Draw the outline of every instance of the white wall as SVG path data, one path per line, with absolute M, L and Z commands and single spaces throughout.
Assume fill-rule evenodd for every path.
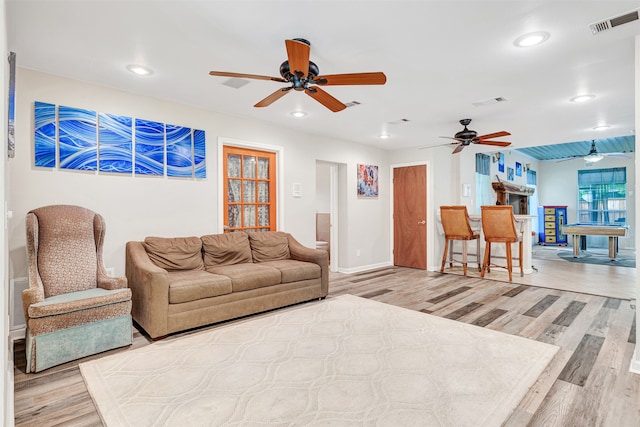
M 11 303 L 9 299 L 9 277 L 7 265 L 8 253 L 8 234 L 6 218 L 7 196 L 7 188 L 9 180 L 7 174 L 7 125 L 6 120 L 7 116 L 8 80 L 8 64 L 5 59 L 0 68 L 0 81 L 3 82 L 1 93 L 3 101 L 0 105 L 0 134 L 2 138 L 0 145 L 0 174 L 2 181 L 0 188 L 0 198 L 3 204 L 2 209 L 3 225 L 0 229 L 0 257 L 2 264 L 2 289 L 0 299 L 0 325 L 3 335 L 2 348 L 0 352 L 2 359 L 2 371 L 0 383 L 0 389 L 2 393 L 0 408 L 0 422 L 6 426 L 14 426 L 13 393 L 13 356 L 12 351 L 13 347 L 10 335 L 9 307 Z M 0 32 L 0 44 L 3 58 L 8 58 L 8 51 L 6 46 L 5 1 L 0 0 L 0 21 L 2 28 Z
M 539 162 L 538 183 L 538 189 L 540 205 L 554 205 L 567 206 L 567 219 L 569 223 L 577 222 L 577 204 L 578 170 L 586 169 L 583 158 L 559 162 L 550 161 Z M 626 167 L 627 173 L 627 223 L 629 227 L 629 236 L 619 239 L 619 248 L 624 249 L 635 249 L 636 221 L 636 213 L 635 202 L 636 198 L 635 169 L 635 154 L 630 153 L 631 158 L 607 157 L 588 168 L 592 169 L 621 167 Z
M 378 225 L 388 223 L 389 190 L 387 153 L 379 149 L 345 141 L 324 138 L 161 100 L 150 98 L 25 69 L 17 68 L 17 101 L 16 156 L 8 165 L 10 183 L 8 199 L 15 216 L 9 226 L 10 278 L 26 276 L 25 216 L 30 209 L 51 204 L 79 204 L 103 214 L 107 225 L 104 251 L 106 267 L 114 267 L 117 275 L 124 275 L 124 250 L 127 241 L 143 239 L 147 236 L 196 236 L 218 232 L 218 179 L 217 138 L 222 137 L 282 147 L 284 154 L 280 167 L 284 172 L 281 218 L 282 229 L 291 233 L 305 245 L 315 246 L 316 180 L 316 160 L 346 164 L 346 193 L 344 201 L 349 223 L 344 235 L 347 246 L 341 256 L 342 268 L 361 269 L 367 266 L 388 262 L 389 232 Z M 193 180 L 106 174 L 37 168 L 33 167 L 33 109 L 35 100 L 176 124 L 205 130 L 207 141 L 207 180 Z M 380 198 L 365 200 L 356 198 L 357 163 L 376 164 L 380 167 Z M 293 198 L 291 192 L 293 182 L 302 185 L 302 198 Z M 356 248 L 361 249 L 361 255 L 356 257 Z
M 316 212 L 330 212 L 331 208 L 331 201 L 330 197 L 331 195 L 330 184 L 331 164 L 324 162 L 317 162 L 316 167 Z

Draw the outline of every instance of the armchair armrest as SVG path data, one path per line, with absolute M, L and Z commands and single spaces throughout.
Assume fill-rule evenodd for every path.
M 24 315 L 25 320 L 28 327 L 29 317 L 28 310 L 30 305 L 38 303 L 44 301 L 44 293 L 42 289 L 34 288 L 30 288 L 22 290 L 22 304 Z
M 321 288 L 323 297 L 328 294 L 328 283 L 329 279 L 328 260 L 328 253 L 323 250 L 308 248 L 297 241 L 291 234 L 287 234 L 291 259 L 309 262 L 317 264 L 321 267 Z
M 141 242 L 126 242 L 126 259 L 125 272 L 127 281 L 132 293 L 132 316 L 149 334 L 154 339 L 168 334 L 169 281 L 167 271 L 155 265 L 150 259 Z
M 128 282 L 127 277 L 111 277 L 107 275 L 98 275 L 97 282 L 97 287 L 109 290 L 122 289 L 127 288 Z

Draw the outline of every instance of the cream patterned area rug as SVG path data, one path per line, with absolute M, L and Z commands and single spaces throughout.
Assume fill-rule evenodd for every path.
M 104 423 L 108 426 L 342 426 L 500 426 L 509 416 L 557 352 L 558 347 L 350 295 L 344 295 L 166 341 L 80 364 L 81 372 Z

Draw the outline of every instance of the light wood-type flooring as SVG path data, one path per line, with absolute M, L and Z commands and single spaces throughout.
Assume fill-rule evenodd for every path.
M 558 345 L 561 350 L 507 422 L 505 426 L 604 426 L 619 427 L 640 425 L 640 376 L 628 371 L 635 344 L 635 312 L 630 301 L 588 294 L 486 279 L 397 267 L 391 267 L 351 275 L 331 274 L 329 298 L 347 293 L 475 325 Z M 15 414 L 17 426 L 98 426 L 102 425 L 75 361 L 37 374 L 25 374 L 24 341 L 16 341 L 14 349 L 15 367 Z M 132 347 L 106 352 L 111 354 L 149 345 L 150 339 L 136 329 Z M 593 281 L 589 274 L 575 280 L 584 283 Z M 186 333 L 165 338 L 174 339 Z
M 598 295 L 630 300 L 636 298 L 636 268 L 568 262 L 559 258 L 555 253 L 560 250 L 567 251 L 566 247 L 548 247 L 534 246 L 532 262 L 534 271 L 521 277 L 517 261 L 514 260 L 512 279 L 513 283 Z M 508 273 L 506 269 L 500 268 L 492 268 L 490 272 L 485 273 L 485 278 L 501 281 L 508 281 Z M 455 261 L 452 266 L 445 264 L 445 273 L 463 275 L 463 266 Z M 467 261 L 473 261 L 473 265 L 469 264 L 467 275 L 473 277 L 480 277 L 480 273 L 475 264 L 475 255 Z M 491 261 L 496 264 L 506 266 L 506 260 L 499 258 Z M 460 260 L 461 256 L 457 253 L 453 259 Z M 459 251 L 459 245 L 454 248 Z M 629 256 L 636 254 L 628 252 Z

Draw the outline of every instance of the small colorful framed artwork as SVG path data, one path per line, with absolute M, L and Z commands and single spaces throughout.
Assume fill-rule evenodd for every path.
M 359 197 L 378 197 L 378 166 L 374 165 L 369 165 L 357 164 L 358 172 L 358 186 L 357 193 Z

